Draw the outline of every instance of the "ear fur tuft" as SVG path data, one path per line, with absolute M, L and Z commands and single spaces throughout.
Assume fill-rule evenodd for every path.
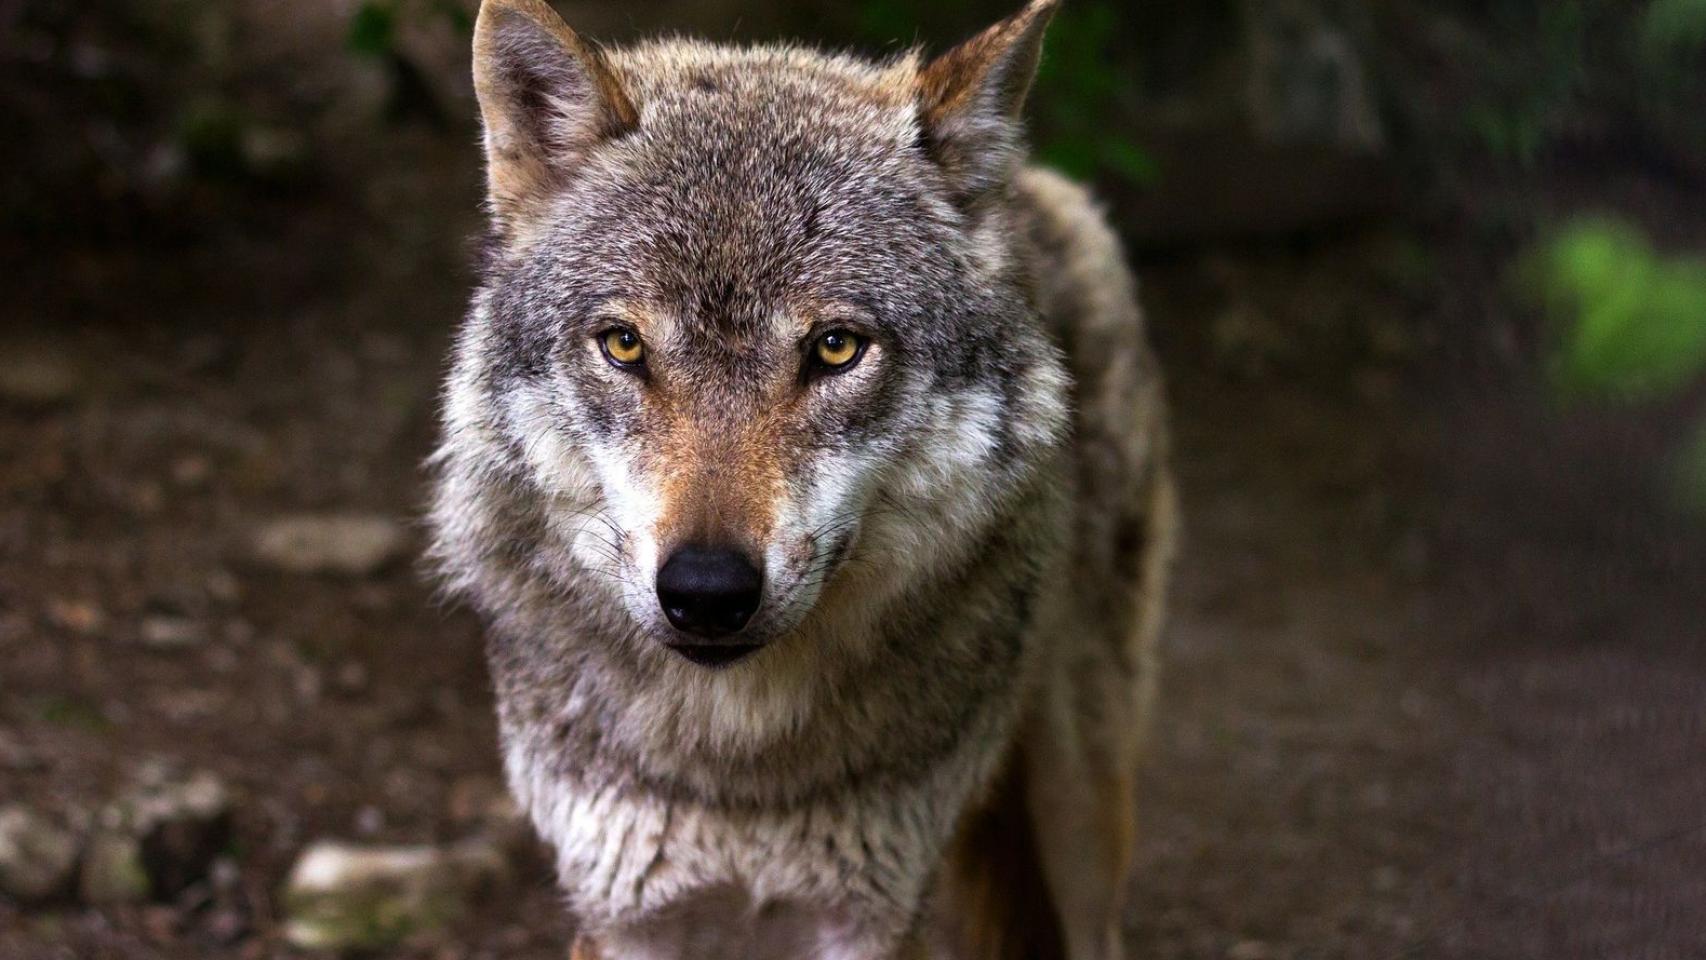
M 1020 116 L 1039 63 L 1045 29 L 1061 0 L 1032 0 L 1022 10 L 936 58 L 918 73 L 917 85 L 920 119 L 932 154 L 950 175 L 960 199 L 968 202 L 1006 182 L 1019 155 L 1021 138 Z
M 583 41 L 543 0 L 483 0 L 475 28 L 473 60 L 474 83 L 484 122 L 489 197 L 498 232 L 511 236 L 531 204 L 560 184 L 583 155 L 599 142 L 619 136 L 638 124 L 638 113 L 606 59 L 596 47 Z

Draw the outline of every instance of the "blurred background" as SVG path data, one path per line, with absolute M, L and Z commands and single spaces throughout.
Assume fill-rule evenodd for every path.
M 1706 2 L 1701 0 L 1070 0 L 1054 25 L 1031 109 L 1037 158 L 1095 183 L 1127 241 L 1170 381 L 1188 526 L 1167 639 L 1167 671 L 1146 779 L 1132 955 L 1157 958 L 1686 957 L 1706 942 Z M 439 960 L 562 957 L 567 933 L 544 859 L 503 801 L 477 623 L 436 600 L 415 563 L 437 384 L 467 291 L 482 191 L 467 55 L 473 0 L 0 0 L 0 958 L 275 957 L 351 953 Z M 792 37 L 881 55 L 919 42 L 939 51 L 1018 5 L 987 0 L 563 1 L 556 6 L 584 35 L 612 42 L 668 31 L 734 40 Z

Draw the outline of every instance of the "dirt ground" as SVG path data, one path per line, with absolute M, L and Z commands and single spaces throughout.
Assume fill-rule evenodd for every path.
M 1384 240 L 1375 230 L 1284 251 L 1206 250 L 1146 259 L 1139 267 L 1171 383 L 1187 527 L 1167 635 L 1166 679 L 1143 790 L 1144 839 L 1129 932 L 1135 958 L 1691 957 L 1706 945 L 1706 604 L 1700 534 L 1666 520 L 1639 491 L 1656 442 L 1625 425 L 1570 422 L 1524 398 L 1523 384 L 1457 378 L 1449 345 L 1417 344 L 1374 357 L 1265 360 L 1260 348 L 1216 340 L 1230 299 L 1282 322 L 1319 298 L 1322 275 L 1352 275 L 1329 291 L 1350 314 L 1421 316 L 1492 293 L 1406 300 L 1357 272 Z M 92 810 L 150 760 L 215 770 L 237 790 L 236 885 L 216 902 L 113 909 L 0 905 L 0 958 L 295 957 L 280 939 L 277 892 L 294 855 L 316 837 L 408 842 L 452 840 L 471 830 L 471 800 L 497 788 L 495 737 L 477 623 L 440 602 L 410 561 L 359 578 L 289 575 L 253 563 L 246 543 L 256 524 L 297 511 L 363 510 L 416 524 L 447 341 L 465 295 L 479 183 L 472 148 L 452 138 L 400 135 L 382 172 L 304 201 L 281 197 L 217 240 L 28 262 L 0 297 L 5 339 L 66 358 L 75 386 L 61 402 L 0 408 L 0 797 L 59 811 Z M 542 856 L 448 943 L 397 952 L 409 958 L 561 958 L 567 931 Z M 145 622 L 161 615 L 198 625 L 193 643 L 145 643 Z

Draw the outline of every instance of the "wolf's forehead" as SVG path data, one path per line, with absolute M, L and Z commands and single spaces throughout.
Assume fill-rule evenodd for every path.
M 578 269 L 611 270 L 691 315 L 771 313 L 797 294 L 828 299 L 859 299 L 876 277 L 898 278 L 913 271 L 936 243 L 922 188 L 903 165 L 793 151 L 788 144 L 748 145 L 735 154 L 699 141 L 650 144 L 641 162 L 656 167 L 623 170 L 620 177 L 574 196 L 563 228 L 582 255 L 573 258 Z
M 909 90 L 890 78 L 905 65 L 882 67 L 785 49 L 738 50 L 690 44 L 673 44 L 615 55 L 641 115 L 637 130 L 591 157 L 591 173 L 572 182 L 559 207 L 558 242 L 546 248 L 576 283 L 654 302 L 689 325 L 771 327 L 777 315 L 796 312 L 799 301 L 865 301 L 874 295 L 903 296 L 920 263 L 941 250 L 944 224 L 918 143 L 917 112 Z
M 727 166 L 769 167 L 772 174 L 806 173 L 808 163 L 831 164 L 842 158 L 868 162 L 882 155 L 895 153 L 918 139 L 918 116 L 910 60 L 882 65 L 790 47 L 730 48 L 704 44 L 673 42 L 645 46 L 614 57 L 639 111 L 639 138 L 660 150 L 697 150 L 701 159 L 713 154 Z M 701 164 L 681 172 L 715 172 Z
M 876 62 L 787 44 L 728 46 L 680 39 L 656 41 L 609 51 L 610 61 L 630 95 L 641 105 L 724 94 L 748 101 L 772 97 L 814 99 L 821 105 L 838 103 L 843 106 L 902 107 L 913 104 L 916 94 L 917 61 L 912 55 L 889 62 Z

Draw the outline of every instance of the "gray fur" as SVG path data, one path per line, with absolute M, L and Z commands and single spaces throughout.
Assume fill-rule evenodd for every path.
M 510 784 L 544 836 L 557 845 L 564 888 L 586 937 L 609 957 L 819 956 L 877 958 L 915 947 L 934 880 L 954 832 L 1028 731 L 1047 729 L 1039 691 L 1089 691 L 1105 720 L 1137 727 L 1153 680 L 1152 633 L 1171 524 L 1158 382 L 1117 245 L 1077 187 L 1018 165 L 1016 123 L 984 103 L 937 122 L 918 101 L 915 59 L 879 65 L 782 45 L 741 49 L 669 40 L 587 57 L 589 75 L 606 69 L 638 113 L 634 126 L 515 174 L 510 144 L 492 146 L 496 247 L 454 352 L 431 518 L 445 583 L 486 617 Z M 663 536 L 634 518 L 657 516 L 611 477 L 640 478 L 648 499 L 691 468 L 703 526 L 727 524 L 716 498 L 759 473 L 775 478 L 766 596 L 750 631 L 768 646 L 719 672 L 685 663 L 661 644 L 669 630 L 645 610 Z M 871 337 L 873 356 L 845 375 L 817 379 L 801 371 L 802 314 L 826 311 Z M 603 328 L 637 315 L 658 345 L 646 378 L 610 368 L 587 346 Z M 483 26 L 500 69 L 513 50 L 548 56 L 551 44 L 496 16 Z M 558 114 L 588 107 L 588 83 L 565 61 L 580 94 L 545 103 Z M 1089 732 L 1105 749 L 1136 753 L 1128 734 Z M 803 519 L 830 497 L 843 507 L 808 529 Z

